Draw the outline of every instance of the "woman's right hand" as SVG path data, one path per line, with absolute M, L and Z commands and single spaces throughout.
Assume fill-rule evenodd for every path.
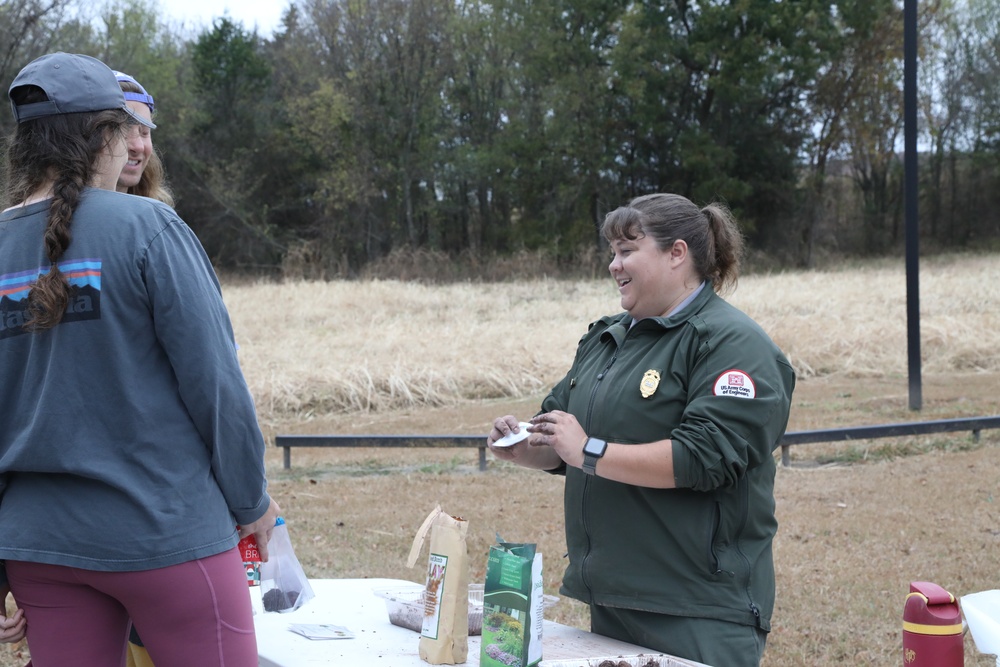
M 503 460 L 515 460 L 518 456 L 517 451 L 526 447 L 527 439 L 512 446 L 506 447 L 493 447 L 494 443 L 501 439 L 510 433 L 520 431 L 519 420 L 512 415 L 507 415 L 494 420 L 492 429 L 487 438 L 487 445 L 496 457 Z
M 493 447 L 496 442 L 511 432 L 520 431 L 519 420 L 512 415 L 507 415 L 494 420 L 492 429 L 487 438 L 486 444 L 498 459 L 509 461 L 525 467 L 543 470 L 551 470 L 561 466 L 562 460 L 553 448 L 548 446 L 540 446 L 536 441 L 535 431 L 534 427 L 528 427 L 529 437 L 511 446 L 503 447 Z

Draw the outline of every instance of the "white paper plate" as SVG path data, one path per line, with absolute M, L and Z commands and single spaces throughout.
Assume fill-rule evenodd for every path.
M 526 439 L 531 435 L 527 430 L 527 428 L 532 425 L 527 422 L 519 422 L 519 432 L 512 431 L 502 438 L 493 443 L 493 446 L 503 448 L 512 446 Z

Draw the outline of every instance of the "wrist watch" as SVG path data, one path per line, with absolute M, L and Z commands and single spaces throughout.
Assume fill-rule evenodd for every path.
M 607 448 L 607 442 L 598 438 L 589 437 L 583 446 L 584 460 L 582 467 L 583 472 L 589 475 L 596 475 L 596 466 L 599 459 L 604 456 Z

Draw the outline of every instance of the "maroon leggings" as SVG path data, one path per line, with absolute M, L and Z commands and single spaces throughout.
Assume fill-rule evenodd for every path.
M 11 560 L 5 562 L 15 603 L 24 610 L 27 626 L 27 640 L 33 667 L 125 667 L 130 617 L 156 667 L 257 667 L 258 661 L 254 626 L 245 570 L 236 548 L 221 554 L 168 567 L 134 572 L 105 572 Z

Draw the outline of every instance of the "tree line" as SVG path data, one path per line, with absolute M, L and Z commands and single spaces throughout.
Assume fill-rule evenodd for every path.
M 680 193 L 699 203 L 722 200 L 736 212 L 757 262 L 772 267 L 814 265 L 837 257 L 896 254 L 902 249 L 903 0 L 289 0 L 279 28 L 267 36 L 224 15 L 193 31 L 165 20 L 153 0 L 0 0 L 0 81 L 6 88 L 22 65 L 51 50 L 87 53 L 137 78 L 157 100 L 155 144 L 163 157 L 179 213 L 192 226 L 219 268 L 341 277 L 422 265 L 425 278 L 469 277 L 486 266 L 556 274 L 599 271 L 608 260 L 596 231 L 605 214 L 634 196 L 660 190 Z M 920 228 L 923 248 L 952 250 L 997 248 L 1000 228 L 1000 5 L 995 0 L 921 0 L 919 7 Z M 13 130 L 10 114 L 0 117 L 4 136 Z

